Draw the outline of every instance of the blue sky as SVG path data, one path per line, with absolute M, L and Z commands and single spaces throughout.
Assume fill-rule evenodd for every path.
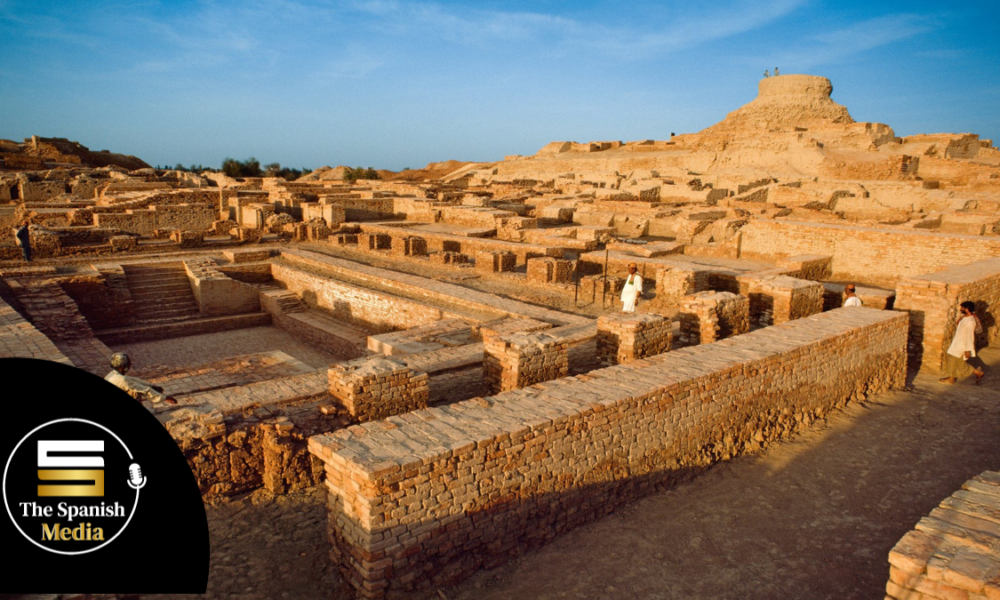
M 754 98 L 764 68 L 826 76 L 834 82 L 834 99 L 848 107 L 855 120 L 885 122 L 901 134 L 969 131 L 996 140 L 1000 135 L 1000 2 L 970 2 L 777 0 L 694 2 L 556 2 L 426 2 L 399 0 L 102 1 L 0 0 L 0 138 L 20 140 L 31 135 L 69 137 L 92 148 L 134 154 L 152 164 L 220 164 L 225 157 L 257 159 L 295 167 L 345 164 L 400 169 L 448 159 L 490 161 L 511 154 L 532 154 L 549 141 L 665 139 L 672 133 L 699 131 Z

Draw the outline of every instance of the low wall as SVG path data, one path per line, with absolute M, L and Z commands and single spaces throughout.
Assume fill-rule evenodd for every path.
M 942 599 L 949 600 L 989 600 L 1000 598 L 1000 551 L 1000 472 L 986 471 L 963 484 L 962 489 L 946 499 L 899 541 L 889 553 L 890 573 L 886 588 L 886 600 Z
M 966 300 L 975 302 L 984 331 L 977 341 L 981 347 L 994 343 L 1000 336 L 1000 324 L 997 319 L 1000 314 L 1000 258 L 993 258 L 951 268 L 935 273 L 908 278 L 899 282 L 896 292 L 895 309 L 907 311 L 911 314 L 909 355 L 912 367 L 935 372 L 940 370 L 945 352 L 952 341 L 959 316 L 959 305 Z
M 326 463 L 333 559 L 362 597 L 375 598 L 454 584 L 480 568 L 497 566 L 571 528 L 594 519 L 673 480 L 787 434 L 849 401 L 860 401 L 905 383 L 907 320 L 906 314 L 861 308 L 835 310 L 711 344 L 681 350 L 591 372 L 587 377 L 562 379 L 486 398 L 432 408 L 311 438 L 309 450 Z
M 183 261 L 193 293 L 202 314 L 208 316 L 219 316 L 255 313 L 260 311 L 259 289 L 253 286 L 230 278 L 221 272 L 213 261 L 206 258 Z
M 409 328 L 447 318 L 461 318 L 462 315 L 396 296 L 332 280 L 275 262 L 272 266 L 272 276 L 289 290 L 299 295 L 309 305 L 324 308 L 336 318 L 361 325 L 375 332 L 384 332 Z
M 425 240 L 428 252 L 450 251 L 473 255 L 479 252 L 510 252 L 516 255 L 516 265 L 525 265 L 528 258 L 549 256 L 561 259 L 563 253 L 561 248 L 548 246 L 518 243 L 495 239 L 489 239 L 417 230 L 407 227 L 397 227 L 368 224 L 362 224 L 361 228 L 364 232 L 385 234 L 394 237 L 416 236 Z
M 753 220 L 742 229 L 741 257 L 767 259 L 808 254 L 831 255 L 833 278 L 872 283 L 896 283 L 900 278 L 935 272 L 952 266 L 968 263 L 971 257 L 1000 257 L 1000 237 L 986 237 L 839 225 L 767 220 Z

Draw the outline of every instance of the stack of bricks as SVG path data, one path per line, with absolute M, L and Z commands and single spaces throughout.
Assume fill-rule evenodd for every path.
M 746 333 L 749 329 L 750 300 L 746 297 L 728 292 L 702 292 L 683 297 L 680 302 L 680 311 L 678 316 L 680 324 L 680 341 L 686 346 L 712 343 L 718 340 Z
M 619 302 L 619 297 L 625 281 L 624 279 L 616 276 L 590 275 L 581 277 L 579 282 L 578 301 L 585 303 L 600 302 L 604 300 L 613 304 Z
M 137 247 L 137 240 L 135 237 L 124 235 L 117 235 L 109 237 L 109 242 L 112 252 L 126 252 L 135 250 Z
M 889 553 L 890 575 L 886 587 L 886 600 L 994 600 L 1000 597 L 1000 526 L 997 522 L 1000 511 L 1000 472 L 986 471 L 965 483 L 960 490 L 945 500 L 901 539 Z
M 240 263 L 246 263 L 266 261 L 270 259 L 272 252 L 270 249 L 262 249 L 244 250 L 226 250 L 222 252 L 223 256 L 230 262 L 235 264 Z
M 339 234 L 331 235 L 328 241 L 336 245 L 355 245 L 359 243 L 358 234 L 353 234 L 341 233 Z
M 537 220 L 533 218 L 514 216 L 509 216 L 496 219 L 496 226 L 497 238 L 501 240 L 517 242 L 523 241 L 525 230 L 537 229 Z
M 476 270 L 481 272 L 488 273 L 508 272 L 513 271 L 516 265 L 516 255 L 511 252 L 503 252 L 481 251 L 476 253 Z
M 170 239 L 182 247 L 196 247 L 201 245 L 203 241 L 203 234 L 198 231 L 173 230 L 170 235 Z
M 536 333 L 522 334 L 515 334 L 484 337 L 484 384 L 489 393 L 498 393 L 521 388 L 545 381 L 566 377 L 569 371 L 568 344 L 566 340 L 546 333 Z
M 430 259 L 434 262 L 445 264 L 463 264 L 469 262 L 469 257 L 466 255 L 459 252 L 447 251 L 442 251 L 430 255 Z
M 397 361 L 380 356 L 358 359 L 330 367 L 328 371 L 329 391 L 333 398 L 338 402 L 358 421 L 376 420 L 426 407 L 428 398 L 428 375 L 424 373 L 415 373 L 407 366 Z
M 395 256 L 425 256 L 427 253 L 427 244 L 424 238 L 413 236 L 405 236 L 401 237 L 393 237 L 391 244 L 391 254 Z
M 532 258 L 527 260 L 527 278 L 529 282 L 538 283 L 571 283 L 574 271 L 574 265 L 572 261 L 563 259 L 559 259 L 548 257 L 542 257 L 538 258 Z
M 750 309 L 751 321 L 759 326 L 768 326 L 786 322 L 821 312 L 823 307 L 825 289 L 823 284 L 782 275 L 766 275 L 764 276 L 747 276 L 739 277 L 740 294 L 750 298 Z
M 670 268 L 658 269 L 656 275 L 656 294 L 657 298 L 676 303 L 680 301 L 684 296 L 711 289 L 711 271 L 688 269 L 677 267 Z
M 391 238 L 389 235 L 380 233 L 370 233 L 362 232 L 357 235 L 359 249 L 371 251 L 389 249 L 391 245 Z
M 322 219 L 317 219 L 305 223 L 305 239 L 311 241 L 322 241 L 327 239 L 331 234 L 331 230 Z
M 617 313 L 602 316 L 598 318 L 597 350 L 599 362 L 606 367 L 659 354 L 670 350 L 672 343 L 672 322 L 664 316 L 652 314 Z

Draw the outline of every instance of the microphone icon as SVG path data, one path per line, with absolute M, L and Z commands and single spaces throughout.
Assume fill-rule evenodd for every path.
M 146 483 L 146 479 L 142 474 L 140 466 L 136 463 L 132 463 L 129 467 L 129 476 L 128 485 L 137 490 L 143 487 Z

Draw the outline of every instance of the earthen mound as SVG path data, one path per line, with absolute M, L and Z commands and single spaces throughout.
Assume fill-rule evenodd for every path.
M 758 97 L 737 110 L 729 113 L 725 119 L 701 133 L 716 133 L 746 131 L 803 129 L 855 123 L 846 108 L 830 99 L 833 87 L 829 79 L 824 77 L 805 75 L 782 75 L 763 79 L 759 83 Z

